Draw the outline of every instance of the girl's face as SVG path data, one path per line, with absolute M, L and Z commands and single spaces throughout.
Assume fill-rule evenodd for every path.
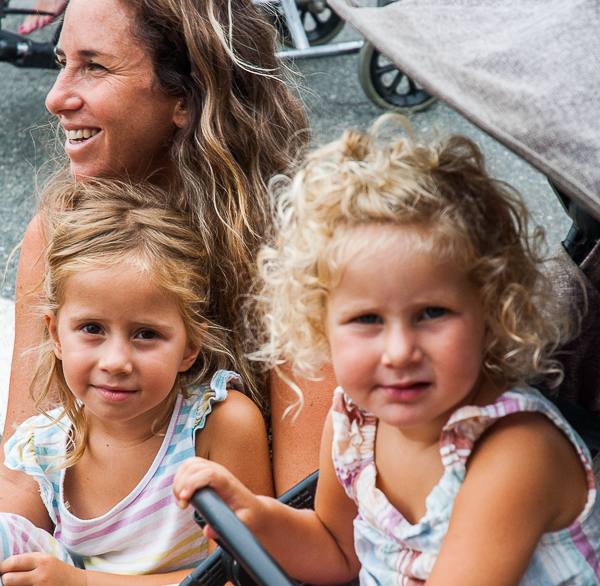
M 61 360 L 67 384 L 75 396 L 86 406 L 90 415 L 108 423 L 127 424 L 129 432 L 149 430 L 166 402 L 178 373 L 188 370 L 196 359 L 199 349 L 188 341 L 185 325 L 174 299 L 159 287 L 145 279 L 137 269 L 127 266 L 119 266 L 109 269 L 78 273 L 68 278 L 58 315 L 50 314 L 46 316 L 46 323 L 53 341 L 55 355 Z
M 483 310 L 477 293 L 464 272 L 452 262 L 438 263 L 432 256 L 407 245 L 408 236 L 427 237 L 426 233 L 415 229 L 378 225 L 360 227 L 362 240 L 381 243 L 351 258 L 345 269 L 340 284 L 333 289 L 327 308 L 327 326 L 333 364 L 337 380 L 349 397 L 384 423 L 416 433 L 425 432 L 437 441 L 441 429 L 455 409 L 463 404 L 493 400 L 492 391 L 481 375 L 486 333 Z

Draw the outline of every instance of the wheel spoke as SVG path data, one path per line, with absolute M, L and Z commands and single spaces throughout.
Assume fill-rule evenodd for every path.
M 376 65 L 376 75 L 381 76 L 388 72 L 396 70 L 398 68 L 392 63 L 388 63 L 390 64 L 382 65 Z
M 388 86 L 390 93 L 394 93 L 400 83 L 404 77 L 404 73 L 402 71 L 398 70 L 397 74 L 391 84 Z

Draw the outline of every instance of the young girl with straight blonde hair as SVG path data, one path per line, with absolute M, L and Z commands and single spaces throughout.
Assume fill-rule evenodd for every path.
M 259 410 L 243 393 L 244 385 L 238 374 L 224 369 L 231 359 L 226 333 L 211 317 L 207 251 L 190 217 L 170 208 L 169 196 L 157 187 L 96 180 L 83 183 L 68 182 L 62 189 L 60 204 L 45 214 L 47 239 L 42 342 L 38 350 L 38 366 L 30 389 L 39 414 L 22 424 L 5 446 L 6 466 L 36 479 L 40 489 L 39 509 L 46 512 L 47 522 L 36 527 L 30 520 L 10 512 L 11 492 L 3 494 L 5 513 L 0 514 L 0 542 L 3 548 L 0 572 L 4 584 L 108 585 L 113 584 L 170 584 L 181 581 L 210 549 L 190 514 L 179 510 L 172 495 L 172 479 L 181 461 L 195 455 L 218 462 L 241 476 L 248 489 L 263 494 L 273 494 L 265 426 Z M 46 398 L 57 387 L 61 405 L 51 409 Z M 29 519 L 40 519 L 40 510 L 31 509 Z

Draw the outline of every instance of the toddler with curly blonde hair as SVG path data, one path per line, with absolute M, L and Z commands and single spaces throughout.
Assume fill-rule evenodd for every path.
M 541 270 L 541 231 L 528 235 L 528 210 L 511 187 L 488 176 L 481 152 L 470 139 L 455 136 L 440 144 L 425 144 L 409 138 L 379 147 L 373 136 L 348 130 L 342 139 L 316 152 L 279 199 L 280 234 L 276 245 L 263 251 L 260 262 L 265 284 L 262 296 L 271 335 L 261 354 L 272 366 L 286 360 L 299 374 L 318 376 L 320 366 L 331 361 L 339 384 L 324 430 L 315 512 L 295 511 L 267 498 L 253 496 L 223 468 L 199 459 L 192 459 L 178 472 L 173 488 L 183 507 L 194 489 L 209 484 L 222 495 L 291 575 L 312 584 L 344 583 L 360 574 L 361 585 L 526 585 L 595 584 L 599 578 L 600 516 L 589 450 L 553 405 L 528 384 L 543 377 L 560 380 L 561 368 L 550 355 L 569 334 L 569 310 L 557 303 Z

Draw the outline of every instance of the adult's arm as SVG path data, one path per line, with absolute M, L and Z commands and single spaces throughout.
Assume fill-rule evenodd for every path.
M 284 416 L 285 410 L 297 401 L 297 395 L 283 379 L 275 372 L 271 373 L 270 386 L 273 462 L 273 473 L 276 496 L 280 496 L 285 492 L 319 468 L 320 448 L 324 424 L 332 402 L 334 389 L 337 385 L 332 367 L 328 365 L 323 367 L 324 380 L 317 381 L 295 378 L 287 368 L 282 368 L 283 374 L 295 383 L 304 394 L 304 406 L 295 418 L 296 410 Z
M 6 419 L 2 436 L 2 446 L 13 434 L 16 426 L 35 413 L 34 406 L 29 394 L 29 387 L 35 366 L 35 355 L 27 352 L 39 342 L 37 327 L 41 297 L 39 286 L 43 277 L 44 266 L 43 257 L 45 244 L 40 217 L 37 215 L 28 226 L 22 244 L 17 276 L 15 314 L 15 336 Z M 4 451 L 0 449 L 2 461 L 4 461 Z
M 2 445 L 13 435 L 15 426 L 35 414 L 33 404 L 29 394 L 29 385 L 34 369 L 35 357 L 30 354 L 23 356 L 24 351 L 34 346 L 37 342 L 36 317 L 41 294 L 30 294 L 41 281 L 43 274 L 43 261 L 44 241 L 40 219 L 37 215 L 29 225 L 23 241 L 17 277 L 15 326 L 16 330 L 6 420 L 2 440 Z M 8 512 L 22 515 L 39 527 L 52 532 L 52 523 L 41 500 L 37 483 L 33 478 L 23 473 L 10 470 L 4 466 L 4 451 L 2 448 L 0 470 L 0 512 Z

